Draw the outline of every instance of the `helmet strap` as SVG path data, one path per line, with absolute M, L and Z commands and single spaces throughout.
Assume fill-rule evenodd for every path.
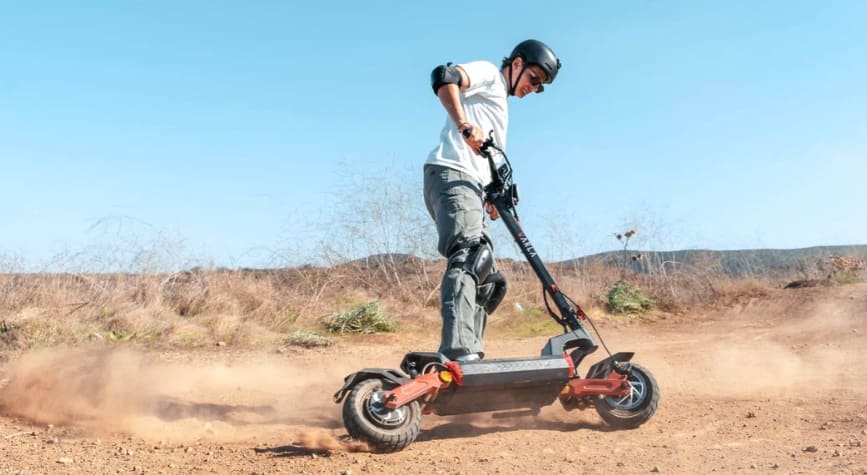
M 509 95 L 514 97 L 516 87 L 522 76 L 527 68 L 527 64 L 522 60 L 522 67 L 516 79 L 512 82 L 512 73 L 513 69 L 512 67 L 512 63 L 509 64 L 509 81 L 510 85 L 509 90 Z

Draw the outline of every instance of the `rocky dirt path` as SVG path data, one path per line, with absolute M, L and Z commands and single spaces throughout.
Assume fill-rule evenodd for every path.
M 6 381 L 0 395 L 0 473 L 406 473 L 758 473 L 867 473 L 867 371 L 862 361 L 867 349 L 867 284 L 834 288 L 779 292 L 723 311 L 637 325 L 604 325 L 605 340 L 612 349 L 637 351 L 636 359 L 654 372 L 661 386 L 662 401 L 652 421 L 633 431 L 610 431 L 593 411 L 567 412 L 555 404 L 536 417 L 497 419 L 488 414 L 447 418 L 426 415 L 419 439 L 399 454 L 373 455 L 346 441 L 338 406 L 329 401 L 345 374 L 361 367 L 396 367 L 404 352 L 435 346 L 428 339 L 343 343 L 336 348 L 312 351 L 288 350 L 281 353 L 154 353 L 97 349 L 53 350 L 15 355 L 0 367 L 0 377 Z M 489 355 L 507 357 L 537 354 L 546 338 L 488 341 Z

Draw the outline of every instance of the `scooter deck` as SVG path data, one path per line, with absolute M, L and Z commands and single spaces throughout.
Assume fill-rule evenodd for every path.
M 574 369 L 565 357 L 543 357 L 530 359 L 521 358 L 484 360 L 459 363 L 462 374 L 462 383 L 440 391 L 429 406 L 429 410 L 440 415 L 451 415 L 478 412 L 485 412 L 527 408 L 536 409 L 553 403 L 574 373 Z
M 518 358 L 483 360 L 459 363 L 463 374 L 462 388 L 483 388 L 503 386 L 519 386 L 550 382 L 560 382 L 565 383 L 574 372 L 566 357 L 560 356 L 537 358 Z

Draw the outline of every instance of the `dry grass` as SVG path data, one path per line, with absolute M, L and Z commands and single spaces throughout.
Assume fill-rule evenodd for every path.
M 0 349 L 19 349 L 60 344 L 77 344 L 92 340 L 184 347 L 282 345 L 294 336 L 325 331 L 322 316 L 347 311 L 377 299 L 383 311 L 394 318 L 403 330 L 439 325 L 439 280 L 445 264 L 443 260 L 422 260 L 411 256 L 349 263 L 330 267 L 303 267 L 273 270 L 192 270 L 165 274 L 48 274 L 0 274 Z M 625 276 L 656 303 L 656 312 L 682 313 L 710 306 L 726 305 L 767 294 L 768 289 L 781 287 L 784 282 L 759 276 L 734 280 L 720 273 L 711 263 L 701 268 L 680 268 L 654 274 L 634 274 Z M 538 280 L 526 263 L 503 260 L 498 264 L 508 278 L 509 294 L 488 323 L 492 331 L 503 335 L 529 336 L 558 329 L 547 317 Z M 620 269 L 595 264 L 583 266 L 550 265 L 550 271 L 572 298 L 593 315 L 604 315 L 605 295 L 621 276 Z

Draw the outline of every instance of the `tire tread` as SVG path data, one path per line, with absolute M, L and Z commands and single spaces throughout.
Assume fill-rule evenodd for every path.
M 597 401 L 595 406 L 598 413 L 605 422 L 614 429 L 620 430 L 635 429 L 649 420 L 654 414 L 658 407 L 660 394 L 658 384 L 653 376 L 647 369 L 640 365 L 632 363 L 632 367 L 642 373 L 646 379 L 651 393 L 649 401 L 639 409 L 627 411 L 612 408 L 606 404 L 604 400 Z
M 387 453 L 399 451 L 405 448 L 413 442 L 420 432 L 420 410 L 416 400 L 407 405 L 409 413 L 407 422 L 394 429 L 382 429 L 365 420 L 361 406 L 376 386 L 383 387 L 383 381 L 378 379 L 364 380 L 353 388 L 344 402 L 342 414 L 345 427 L 352 438 L 366 442 L 372 450 L 378 453 Z

